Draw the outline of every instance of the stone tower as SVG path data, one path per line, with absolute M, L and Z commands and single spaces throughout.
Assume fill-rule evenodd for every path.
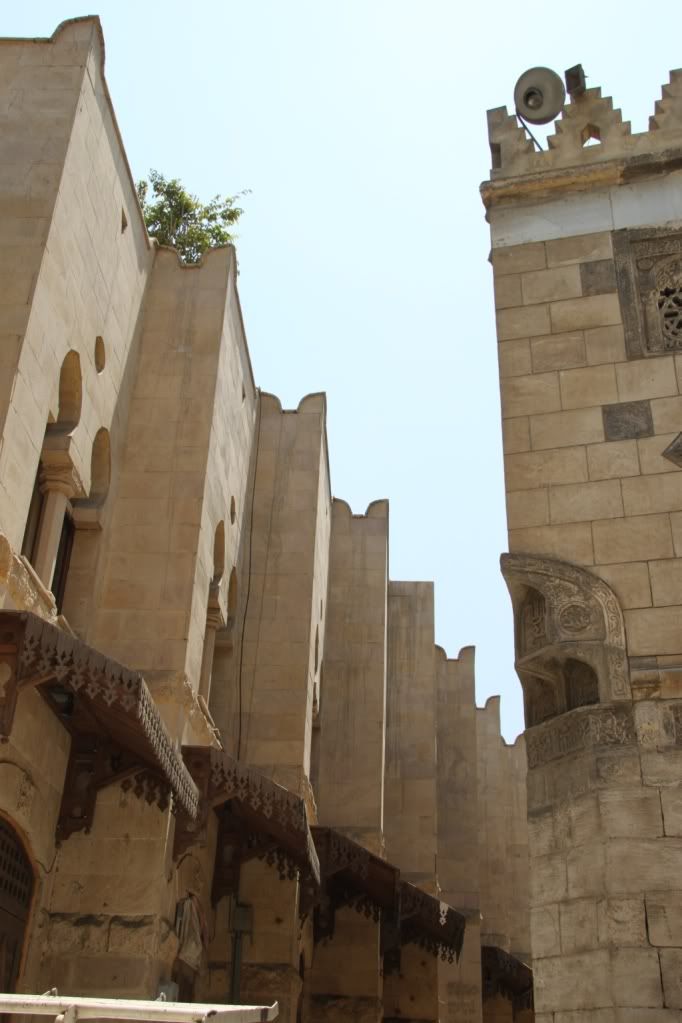
M 481 189 L 491 229 L 503 419 L 509 551 L 501 561 L 514 606 L 516 666 L 524 691 L 531 861 L 532 947 L 537 1023 L 679 1021 L 682 999 L 682 447 L 682 71 L 674 71 L 645 133 L 635 134 L 598 88 L 572 95 L 543 151 L 538 153 L 515 118 L 502 108 L 488 112 L 493 170 Z

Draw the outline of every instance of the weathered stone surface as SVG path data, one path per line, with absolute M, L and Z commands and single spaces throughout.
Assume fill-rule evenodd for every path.
M 647 924 L 649 940 L 652 945 L 659 947 L 673 947 L 682 948 L 682 891 L 666 891 L 666 892 L 646 894 L 646 902 Z
M 604 429 L 606 441 L 615 441 L 648 437 L 653 434 L 653 422 L 650 401 L 641 401 L 623 402 L 619 404 L 607 405 L 603 408 Z
M 616 283 L 615 266 L 612 259 L 588 261 L 580 264 L 580 277 L 583 295 L 596 295 L 616 291 Z

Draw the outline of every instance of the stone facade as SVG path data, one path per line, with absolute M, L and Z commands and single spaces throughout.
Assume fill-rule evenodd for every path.
M 682 209 L 679 198 L 682 143 L 682 72 L 674 71 L 646 131 L 635 135 L 598 88 L 574 95 L 564 108 L 546 152 L 537 152 L 505 108 L 488 113 L 494 171 L 482 188 L 492 235 L 510 553 L 501 561 L 515 611 L 516 667 L 524 689 L 528 767 L 528 812 L 531 865 L 531 941 L 538 1023 L 679 1021 L 682 942 L 672 923 L 680 900 L 680 833 L 676 817 L 682 781 L 678 726 L 682 709 L 682 481 L 678 451 L 682 417 L 682 339 L 677 309 L 682 287 Z
M 389 580 L 389 503 L 377 500 L 360 516 L 331 494 L 324 394 L 307 395 L 292 411 L 254 385 L 237 290 L 235 250 L 216 248 L 191 268 L 147 236 L 104 78 L 104 47 L 96 17 L 65 22 L 49 40 L 1 40 L 0 62 L 7 101 L 0 111 L 4 159 L 0 185 L 0 707 L 0 987 L 90 995 L 156 997 L 160 988 L 184 1000 L 279 1003 L 281 1020 L 405 1020 L 462 1023 L 530 1018 L 528 864 L 523 739 L 510 748 L 500 738 L 498 704 L 475 710 L 473 649 L 452 660 L 435 644 L 433 584 Z M 660 905 L 658 929 L 675 926 Z

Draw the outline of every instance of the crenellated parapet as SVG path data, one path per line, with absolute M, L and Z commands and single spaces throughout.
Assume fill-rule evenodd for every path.
M 661 99 L 657 101 L 646 132 L 632 133 L 630 124 L 614 106 L 613 100 L 596 87 L 570 97 L 547 140 L 547 148 L 539 151 L 516 115 L 501 107 L 488 111 L 488 130 L 492 161 L 491 180 L 481 185 L 484 203 L 489 206 L 510 196 L 509 183 L 514 178 L 514 195 L 524 192 L 575 190 L 621 182 L 674 169 L 682 159 L 682 69 L 671 71 L 669 83 L 663 86 Z

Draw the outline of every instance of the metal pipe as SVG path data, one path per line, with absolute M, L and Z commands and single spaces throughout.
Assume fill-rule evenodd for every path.
M 240 996 L 240 983 L 242 952 L 242 942 L 243 932 L 240 930 L 235 930 L 233 935 L 232 954 L 231 972 L 230 995 L 230 1001 L 238 1004 Z
M 164 1023 L 240 1023 L 272 1023 L 278 1016 L 278 1003 L 268 1006 L 245 1006 L 127 999 L 74 997 L 68 996 L 13 994 L 0 993 L 0 1013 L 10 1013 L 16 1015 L 40 1015 L 63 1016 L 70 1023 L 80 1020 L 134 1020 Z

